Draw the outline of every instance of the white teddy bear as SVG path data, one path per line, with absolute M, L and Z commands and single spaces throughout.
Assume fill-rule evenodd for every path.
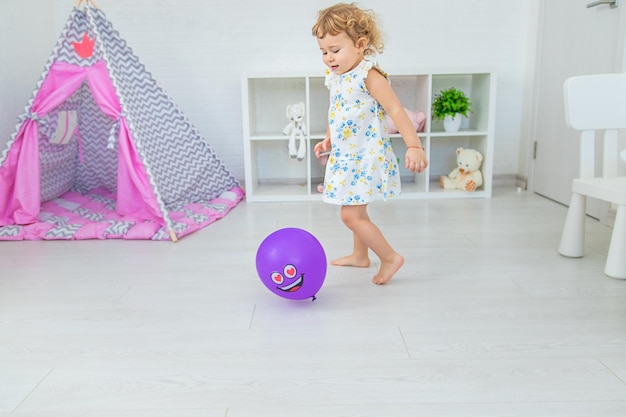
M 440 176 L 440 184 L 443 189 L 456 189 L 463 190 L 467 192 L 473 192 L 483 184 L 483 177 L 480 168 L 484 156 L 479 152 L 473 149 L 465 149 L 460 147 L 456 150 L 457 158 L 457 167 L 450 172 L 447 176 Z
M 282 130 L 285 135 L 290 135 L 289 144 L 289 154 L 291 158 L 296 158 L 300 161 L 304 159 L 306 155 L 306 150 L 305 131 L 306 129 L 304 121 L 305 111 L 305 106 L 303 102 L 296 104 L 288 105 L 286 109 L 286 117 L 292 121 Z M 296 136 L 299 136 L 299 146 L 296 151 Z

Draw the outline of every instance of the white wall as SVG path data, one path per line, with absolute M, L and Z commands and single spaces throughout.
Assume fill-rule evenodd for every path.
M 99 5 L 148 69 L 198 128 L 239 178 L 243 178 L 240 75 L 242 71 L 270 70 L 283 71 L 297 70 L 324 71 L 316 41 L 310 32 L 318 10 L 335 2 L 312 0 L 296 3 L 284 0 L 240 0 L 203 2 L 195 0 L 96 0 Z M 387 50 L 378 58 L 383 68 L 443 68 L 459 66 L 488 66 L 498 72 L 498 86 L 494 170 L 496 174 L 524 174 L 526 167 L 523 149 L 526 119 L 525 94 L 534 59 L 536 6 L 539 0 L 413 0 L 364 0 L 357 4 L 377 11 L 387 38 Z M 42 0 L 2 0 L 0 7 L 0 26 L 16 22 L 9 37 L 0 36 L 0 51 L 3 55 L 0 65 L 0 100 L 3 115 L 0 121 L 0 145 L 9 138 L 17 114 L 21 112 L 74 3 L 68 0 L 52 0 L 54 11 Z M 12 40 L 26 38 L 34 50 L 22 51 Z M 37 19 L 32 21 L 31 10 L 36 10 Z
M 55 24 L 52 3 L 48 0 L 0 0 L 0 154 L 4 151 L 6 143 L 13 132 L 18 116 L 23 112 L 56 41 Z

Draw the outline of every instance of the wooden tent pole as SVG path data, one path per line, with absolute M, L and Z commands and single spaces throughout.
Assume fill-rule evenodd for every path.
M 87 6 L 90 2 L 94 8 L 99 9 L 99 7 L 96 3 L 95 0 L 77 0 L 76 3 L 76 8 L 80 7 L 83 3 Z

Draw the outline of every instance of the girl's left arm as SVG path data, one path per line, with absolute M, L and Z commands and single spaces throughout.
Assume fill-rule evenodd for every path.
M 396 126 L 405 143 L 407 150 L 405 157 L 405 167 L 413 172 L 422 172 L 428 165 L 428 161 L 426 157 L 425 151 L 414 127 L 396 94 L 389 82 L 378 70 L 372 68 L 369 72 L 366 81 L 366 86 L 373 98 L 377 100 L 391 118 Z

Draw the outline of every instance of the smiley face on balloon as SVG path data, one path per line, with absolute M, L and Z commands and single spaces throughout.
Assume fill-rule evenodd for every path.
M 319 241 L 311 234 L 305 230 L 294 228 L 285 228 L 268 235 L 258 248 L 256 259 L 257 272 L 263 283 L 270 291 L 284 298 L 297 300 L 310 298 L 314 299 L 325 279 L 327 264 L 325 253 Z
M 272 272 L 271 277 L 272 281 L 277 285 L 277 289 L 281 291 L 293 293 L 301 289 L 304 283 L 304 273 L 298 275 L 296 266 L 289 264 L 284 267 L 283 272 Z

